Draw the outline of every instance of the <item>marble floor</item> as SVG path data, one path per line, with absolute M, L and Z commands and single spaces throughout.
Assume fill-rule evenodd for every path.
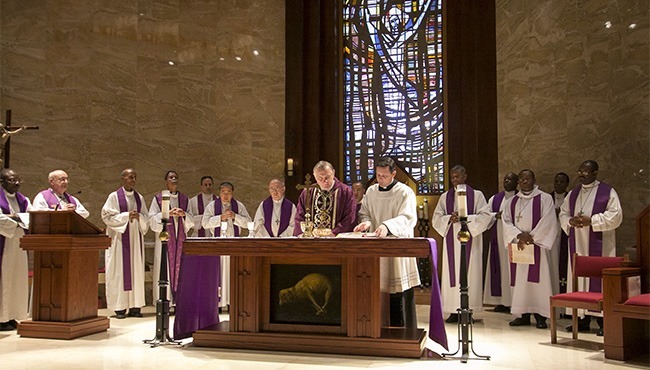
M 210 349 L 193 347 L 189 338 L 180 346 L 164 346 L 152 348 L 142 343 L 143 339 L 153 338 L 155 331 L 155 316 L 153 307 L 145 307 L 143 318 L 111 319 L 110 329 L 105 332 L 68 341 L 24 338 L 19 337 L 15 332 L 0 332 L 0 368 L 5 369 L 134 369 L 175 368 L 184 367 L 194 369 L 253 369 L 257 370 L 278 369 L 312 370 L 317 369 L 456 369 L 466 366 L 478 369 L 647 369 L 650 365 L 648 356 L 626 363 L 604 359 L 601 338 L 592 333 L 581 333 L 578 342 L 571 341 L 570 332 L 559 332 L 558 345 L 551 345 L 549 330 L 540 330 L 533 326 L 512 328 L 507 325 L 511 315 L 484 311 L 474 316 L 484 321 L 474 325 L 474 335 L 475 349 L 479 354 L 491 356 L 491 360 L 471 360 L 466 365 L 457 360 L 409 359 L 274 352 Z M 446 324 L 450 347 L 456 350 L 457 332 L 455 324 Z M 418 318 L 428 318 L 428 306 L 418 306 Z M 428 342 L 428 347 L 439 353 L 444 352 L 443 348 Z M 570 324 L 570 320 L 562 319 L 560 323 L 563 327 Z M 105 310 L 100 310 L 100 315 L 111 314 Z M 426 327 L 428 323 L 421 321 L 419 326 Z

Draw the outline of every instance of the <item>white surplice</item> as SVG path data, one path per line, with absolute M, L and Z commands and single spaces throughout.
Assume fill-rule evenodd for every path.
M 485 304 L 500 305 L 510 307 L 512 299 L 512 288 L 510 285 L 510 265 L 507 251 L 503 239 L 503 220 L 496 218 L 497 212 L 492 212 L 495 195 L 488 200 L 488 207 L 492 218 L 491 225 L 488 226 L 487 231 L 490 235 L 492 231 L 489 229 L 494 225 L 496 228 L 497 238 L 497 242 L 499 250 L 499 268 L 501 276 L 500 287 L 501 285 L 501 296 L 493 296 L 491 293 L 491 285 L 492 277 L 490 273 L 492 268 L 490 256 L 488 254 L 486 269 L 483 301 Z M 508 201 L 515 195 L 515 191 L 506 191 L 503 199 L 500 205 L 499 211 L 503 211 Z M 491 235 L 487 236 L 491 241 Z
M 40 193 L 34 197 L 33 206 L 34 210 L 51 210 L 44 196 Z M 89 216 L 89 212 L 77 198 L 69 194 L 68 194 L 76 203 L 75 212 L 84 218 L 86 218 Z M 59 197 L 59 202 L 61 206 L 60 210 L 65 209 L 68 203 L 65 197 Z M 56 197 L 57 195 L 50 189 Z
M 141 209 L 137 220 L 129 220 L 129 212 L 120 212 L 117 192 L 111 192 L 102 208 L 101 215 L 103 221 L 107 227 L 106 231 L 111 240 L 111 245 L 105 253 L 107 309 L 115 311 L 145 306 L 144 281 L 144 273 L 145 269 L 143 236 L 149 229 L 147 208 L 143 198 L 140 194 Z M 126 230 L 129 225 L 132 290 L 124 291 L 122 252 L 122 235 Z M 124 190 L 126 200 L 129 211 L 137 209 L 135 193 Z
M 199 230 L 202 226 L 202 222 L 203 212 L 199 212 L 199 205 L 198 207 L 199 198 L 202 202 L 204 212 L 208 204 L 214 200 L 212 194 L 199 193 L 199 194 L 189 199 L 189 212 L 192 216 L 194 224 L 193 229 L 191 235 L 193 237 L 199 237 Z M 211 237 L 213 233 L 214 229 L 205 229 L 205 237 Z
M 230 256 L 221 256 L 220 261 L 221 272 L 220 275 L 221 280 L 220 289 L 220 297 L 219 306 L 224 307 L 230 304 Z M 234 222 L 231 218 L 227 221 L 228 225 L 225 235 L 227 237 L 234 237 L 234 226 L 238 226 L 241 228 L 247 228 L 247 223 L 252 221 L 248 212 L 244 204 L 236 200 L 238 207 L 238 212 L 235 216 Z M 222 200 L 218 199 L 215 201 L 211 202 L 206 206 L 202 220 L 202 225 L 204 229 L 214 229 L 221 226 L 221 214 L 215 214 L 215 206 L 214 202 L 219 202 Z M 230 205 L 229 202 L 226 206 L 222 204 L 222 210 L 228 209 Z
M 361 208 L 359 212 L 359 222 L 371 221 L 370 232 L 375 230 L 384 223 L 391 235 L 403 238 L 412 238 L 414 228 L 417 223 L 417 207 L 415 194 L 411 188 L 399 181 L 388 191 L 379 191 L 379 184 L 374 184 L 368 188 L 362 202 Z M 413 287 L 419 286 L 421 283 L 417 266 L 417 261 L 415 257 L 389 257 L 388 262 L 388 285 L 389 293 L 400 293 Z
M 278 235 L 278 237 L 293 237 L 295 224 L 294 222 L 296 211 L 296 206 L 293 204 L 288 226 L 279 236 L 278 233 L 281 219 L 282 203 L 285 198 L 283 197 L 277 201 L 273 200 L 273 206 L 271 224 L 272 231 L 274 235 Z M 266 221 L 264 213 L 263 203 L 262 201 L 259 205 L 254 218 L 254 230 L 249 230 L 249 232 L 253 232 L 255 237 L 265 238 L 266 237 L 271 237 L 265 227 L 265 221 Z
M 440 197 L 432 218 L 433 228 L 443 237 L 441 269 L 441 297 L 444 313 L 455 313 L 460 306 L 460 258 L 461 242 L 456 238 L 461 226 L 459 221 L 450 226 L 451 211 L 457 211 L 459 206 L 456 198 L 454 202 L 454 210 L 447 210 L 446 203 L 447 191 Z M 482 300 L 483 296 L 482 287 L 482 262 L 483 248 L 482 233 L 489 227 L 491 216 L 484 196 L 481 191 L 474 189 L 474 214 L 468 214 L 468 228 L 472 238 L 472 249 L 469 263 L 467 267 L 468 277 L 468 294 L 470 308 L 475 312 L 483 311 Z M 453 270 L 456 277 L 456 285 L 452 288 L 449 275 L 450 268 L 448 260 L 446 237 L 449 227 L 452 227 L 452 236 L 454 244 L 454 263 Z
M 556 237 L 559 231 L 556 218 L 553 198 L 549 194 L 542 192 L 536 185 L 531 193 L 527 195 L 520 191 L 515 197 L 520 198 L 515 205 L 515 214 L 511 214 L 511 204 L 513 198 L 508 201 L 503 213 L 503 239 L 505 244 L 518 242 L 517 235 L 523 232 L 528 232 L 533 238 L 534 244 L 540 247 L 540 271 L 538 283 L 528 281 L 529 264 L 517 264 L 516 271 L 516 279 L 512 294 L 511 313 L 518 317 L 525 313 L 536 313 L 548 318 L 550 313 L 549 297 L 558 291 L 557 276 L 552 277 L 549 262 L 549 254 L 555 244 Z M 533 197 L 540 195 L 541 206 L 540 219 L 534 230 L 532 227 L 533 223 Z
M 27 251 L 20 248 L 20 238 L 26 233 L 24 232 L 29 226 L 28 222 L 30 217 L 25 213 L 20 218 L 26 222 L 16 222 L 7 215 L 0 212 L 0 235 L 5 236 L 5 244 L 2 262 L 2 274 L 0 277 L 0 322 L 5 322 L 13 319 L 19 321 L 27 319 L 29 314 L 28 256 Z M 8 201 L 12 213 L 19 214 L 20 210 L 15 194 L 10 194 L 3 190 Z M 28 198 L 26 198 L 28 203 L 27 211 L 33 210 Z
M 153 261 L 153 300 L 154 304 L 159 299 L 160 295 L 158 284 L 160 276 L 160 272 L 162 248 L 162 243 L 160 239 L 160 233 L 162 230 L 162 212 L 154 195 L 148 212 L 150 229 L 155 232 L 154 258 Z M 194 225 L 194 219 L 188 210 L 183 218 L 184 224 L 184 231 L 187 235 L 189 231 Z M 169 281 L 170 273 L 169 259 L 167 262 L 167 279 L 170 283 L 167 287 L 167 297 L 170 302 L 173 302 L 173 297 L 171 291 L 171 281 Z M 179 207 L 179 198 L 178 194 L 170 194 L 170 210 Z M 177 236 L 179 232 L 178 225 L 178 221 L 179 217 L 175 216 L 170 216 L 170 223 L 172 218 L 174 219 L 175 231 Z M 189 211 L 189 200 L 188 202 L 188 209 Z

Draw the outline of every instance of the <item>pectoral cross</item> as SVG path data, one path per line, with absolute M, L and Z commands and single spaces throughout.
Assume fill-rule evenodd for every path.
M 518 224 L 523 216 L 520 214 L 519 214 L 515 217 L 516 219 L 516 221 Z
M 305 175 L 305 180 L 304 185 L 302 184 L 297 184 L 296 187 L 297 190 L 307 189 L 306 193 L 305 206 L 305 219 L 309 221 L 310 215 L 311 204 L 310 195 L 310 188 L 316 187 L 318 185 L 316 184 L 312 184 L 311 181 L 311 177 L 310 173 Z
M 10 137 L 24 130 L 37 130 L 40 128 L 37 126 L 31 126 L 11 127 L 11 110 L 6 110 L 6 115 L 5 122 L 0 124 L 0 131 L 2 139 L 0 146 L 0 164 L 5 168 L 9 168 L 10 141 Z

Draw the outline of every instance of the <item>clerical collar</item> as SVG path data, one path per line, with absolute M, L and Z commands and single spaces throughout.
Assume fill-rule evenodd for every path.
M 528 197 L 532 195 L 538 187 L 537 185 L 534 185 L 533 189 L 527 192 L 522 190 L 521 193 L 524 197 Z
M 14 198 L 16 197 L 16 192 L 12 193 L 10 193 L 3 188 L 3 192 L 4 191 L 6 196 Z
M 380 186 L 379 187 L 379 191 L 382 192 L 389 191 L 396 185 L 397 181 L 398 180 L 393 179 L 393 181 L 388 186 L 384 188 Z
M 582 188 L 585 189 L 589 189 L 594 187 L 598 185 L 599 183 L 599 181 L 598 180 L 594 180 L 592 183 L 588 184 L 582 184 Z
M 281 204 L 283 201 L 284 197 L 280 198 L 282 199 L 277 200 L 277 201 L 272 199 L 272 201 L 276 204 Z
M 133 194 L 134 190 L 133 187 L 131 190 L 127 190 L 127 189 L 123 187 L 124 192 L 129 195 Z

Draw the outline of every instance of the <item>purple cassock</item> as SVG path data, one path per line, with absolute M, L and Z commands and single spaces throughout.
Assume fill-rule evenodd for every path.
M 356 224 L 356 202 L 353 191 L 348 185 L 344 184 L 336 178 L 334 178 L 334 184 L 332 188 L 328 193 L 333 193 L 333 204 L 330 205 L 332 210 L 332 223 L 330 226 L 334 235 L 344 232 L 351 232 Z M 305 220 L 305 207 L 307 190 L 310 192 L 310 203 L 309 208 L 312 222 L 316 219 L 314 210 L 318 200 L 318 195 L 324 191 L 317 187 L 305 189 L 301 192 L 298 202 L 295 221 L 294 236 L 300 235 L 302 231 L 300 226 L 300 222 Z
M 167 243 L 168 255 L 170 287 L 173 295 L 176 294 L 178 283 L 178 273 L 180 269 L 183 244 L 183 242 L 186 238 L 184 219 L 181 217 L 170 217 L 169 221 L 166 226 L 166 230 L 169 235 L 169 239 Z M 178 192 L 178 196 L 179 208 L 186 212 L 188 211 L 189 200 L 185 194 Z M 156 196 L 157 203 L 160 209 L 162 209 L 162 193 L 158 193 Z M 176 231 L 176 223 L 178 223 L 178 231 Z
M 127 291 L 132 291 L 131 260 L 130 229 L 130 219 L 126 228 L 121 237 L 122 245 L 123 280 L 124 290 Z M 124 188 L 120 187 L 117 191 L 117 195 L 120 212 L 129 212 L 128 205 L 125 194 Z M 134 196 L 136 202 L 138 214 L 139 212 L 140 214 L 142 206 L 140 194 L 133 190 Z M 144 242 L 141 235 L 141 240 L 140 245 L 143 246 Z M 134 232 L 138 233 L 140 231 L 137 230 Z
M 54 191 L 52 189 L 48 189 L 40 192 L 43 197 L 48 205 L 49 208 L 56 210 L 60 207 L 60 201 L 59 197 L 55 195 Z M 77 206 L 77 204 L 73 197 L 66 192 L 64 192 L 62 196 L 66 199 L 67 203 Z
M 611 193 L 612 187 L 605 183 L 599 182 L 591 215 L 605 212 L 609 199 Z M 589 226 L 589 256 L 602 256 L 602 245 L 603 233 L 593 231 L 593 227 Z M 576 217 L 576 204 L 577 198 L 580 193 L 582 185 L 578 185 L 571 191 L 571 195 L 569 199 L 570 214 Z M 568 238 L 569 252 L 570 256 L 576 253 L 576 244 L 575 229 L 571 226 Z M 602 292 L 602 279 L 592 278 L 589 281 L 589 292 Z
M 276 237 L 284 232 L 293 220 L 290 219 L 291 217 L 293 207 L 293 203 L 284 197 L 281 205 L 280 222 L 278 230 L 278 235 L 274 235 L 272 229 L 273 207 L 273 200 L 270 196 L 263 201 L 263 207 L 264 219 L 265 221 L 264 226 L 268 233 L 272 237 Z

